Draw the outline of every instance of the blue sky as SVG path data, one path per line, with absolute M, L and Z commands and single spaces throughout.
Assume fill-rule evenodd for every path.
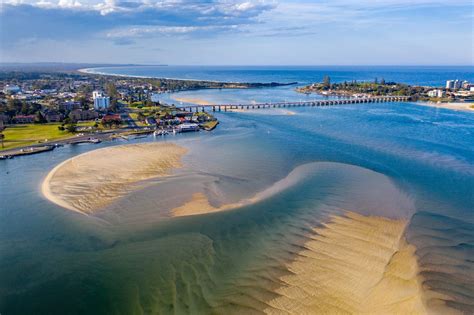
M 473 0 L 260 0 L 256 1 L 208 0 L 122 0 L 42 0 L 38 1 L 18 0 L 1 0 L 0 10 L 1 62 L 35 62 L 39 61 L 109 63 L 256 65 L 473 65 Z

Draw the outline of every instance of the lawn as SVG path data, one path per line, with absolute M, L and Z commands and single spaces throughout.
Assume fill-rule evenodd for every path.
M 37 143 L 46 139 L 49 141 L 64 138 L 70 137 L 73 135 L 67 131 L 61 131 L 57 128 L 61 123 L 49 123 L 47 124 L 26 124 L 9 126 L 3 131 L 4 137 L 4 146 L 3 150 L 7 149 L 11 149 L 17 147 L 25 146 Z M 0 150 L 2 150 L 1 146 Z
M 132 118 L 138 126 L 147 126 L 145 122 L 141 121 L 138 120 L 138 113 L 134 112 L 130 112 L 132 113 L 129 113 L 130 118 Z

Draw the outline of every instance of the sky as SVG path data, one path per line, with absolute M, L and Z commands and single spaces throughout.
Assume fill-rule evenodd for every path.
M 251 0 L 244 1 L 221 0 L 106 0 L 0 0 L 0 62 L 59 62 L 191 65 L 474 65 L 474 44 L 473 33 L 474 5 L 472 0 Z

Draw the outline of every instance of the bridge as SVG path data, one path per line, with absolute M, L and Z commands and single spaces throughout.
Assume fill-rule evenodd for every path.
M 209 110 L 216 111 L 225 111 L 234 109 L 238 109 L 242 110 L 247 109 L 282 108 L 289 107 L 305 107 L 328 106 L 350 104 L 373 103 L 391 102 L 410 101 L 410 96 L 381 96 L 379 97 L 353 98 L 341 99 L 328 99 L 324 100 L 302 101 L 278 102 L 257 103 L 247 104 L 225 104 L 203 105 L 195 105 L 180 107 L 184 111 L 196 112 Z

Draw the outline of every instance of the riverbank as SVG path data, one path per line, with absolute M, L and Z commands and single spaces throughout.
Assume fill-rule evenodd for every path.
M 139 188 L 143 181 L 154 178 L 168 175 L 173 170 L 182 166 L 181 159 L 188 150 L 173 143 L 142 143 L 144 144 L 123 145 L 104 148 L 88 152 L 69 159 L 58 165 L 47 175 L 42 184 L 42 193 L 49 200 L 64 208 L 87 215 L 92 214 L 133 190 Z

